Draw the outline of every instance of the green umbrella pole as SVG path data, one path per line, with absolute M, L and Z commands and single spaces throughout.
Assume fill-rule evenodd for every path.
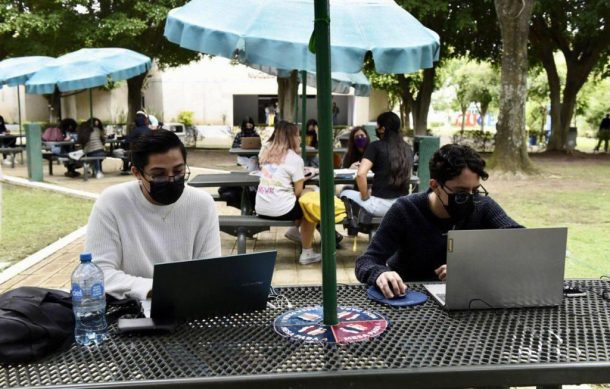
M 90 119 L 90 125 L 93 125 L 93 105 L 92 90 L 93 89 L 89 88 L 89 94 L 90 112 L 90 116 L 89 121 Z
M 17 85 L 18 108 L 18 120 L 19 130 L 20 142 L 23 142 L 23 139 L 21 139 L 22 131 L 22 122 L 21 111 L 20 92 L 20 85 Z M 21 145 L 24 143 L 20 143 Z
M 306 147 L 305 143 L 307 130 L 306 123 L 306 115 L 307 97 L 306 92 L 307 82 L 306 71 L 301 71 L 302 85 L 302 93 L 301 97 L 302 107 L 302 117 L 301 140 L 302 138 L 301 145 L 301 154 L 305 159 L 306 155 Z
M 330 27 L 329 4 L 328 0 L 315 0 L 315 32 L 316 70 L 318 103 L 319 137 L 320 180 L 321 214 L 323 302 L 324 324 L 329 325 L 337 324 L 336 259 L 334 225 L 334 181 L 332 151 L 332 114 L 330 50 Z

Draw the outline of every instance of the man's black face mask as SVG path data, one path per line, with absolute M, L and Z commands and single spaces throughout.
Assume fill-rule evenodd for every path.
M 145 178 L 143 172 L 142 174 L 144 179 L 148 182 L 150 187 L 149 192 L 150 197 L 156 202 L 160 204 L 167 205 L 175 203 L 181 196 L 185 187 L 185 175 L 176 176 L 170 181 L 168 176 L 166 181 L 159 182 L 154 180 L 150 181 Z

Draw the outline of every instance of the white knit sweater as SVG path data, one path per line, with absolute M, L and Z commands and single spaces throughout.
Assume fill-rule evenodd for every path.
M 178 202 L 165 206 L 155 205 L 146 199 L 140 188 L 138 180 L 109 187 L 103 192 L 96 202 L 90 216 L 87 229 L 86 250 L 92 253 L 94 261 L 104 272 L 106 292 L 118 298 L 132 297 L 145 300 L 147 294 L 152 288 L 153 264 L 196 259 L 219 257 L 221 252 L 218 216 L 211 196 L 206 192 L 187 186 Z

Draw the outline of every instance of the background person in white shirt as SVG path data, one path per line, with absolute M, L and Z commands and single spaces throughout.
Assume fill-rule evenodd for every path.
M 97 200 L 90 216 L 87 230 L 86 251 L 92 252 L 94 261 L 104 272 L 106 292 L 117 298 L 133 297 L 142 300 L 151 296 L 154 264 L 160 263 L 217 257 L 221 255 L 218 218 L 212 197 L 207 193 L 185 185 L 189 175 L 184 145 L 172 131 L 157 130 L 137 138 L 132 144 L 131 152 L 132 172 L 137 180 L 113 186 L 105 190 Z
M 300 155 L 300 140 L 299 129 L 295 124 L 280 120 L 268 145 L 261 152 L 259 159 L 259 164 L 261 168 L 260 182 L 257 190 L 255 210 L 259 217 L 278 220 L 293 220 L 301 227 L 300 236 L 297 227 L 293 227 L 285 236 L 292 240 L 300 239 L 303 249 L 299 259 L 300 264 L 307 264 L 321 261 L 320 253 L 314 253 L 312 246 L 315 224 L 306 221 L 303 217 L 303 212 L 298 200 L 303 192 L 305 178 L 304 171 L 304 162 Z

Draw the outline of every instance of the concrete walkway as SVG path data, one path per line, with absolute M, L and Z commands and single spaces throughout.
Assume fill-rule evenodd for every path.
M 84 250 L 84 237 L 80 237 L 57 251 L 40 255 L 35 264 L 18 272 L 11 268 L 7 269 L 4 274 L 10 273 L 11 277 L 3 282 L 4 278 L 0 272 L 0 293 L 19 286 L 36 286 L 54 288 L 69 289 L 71 273 L 77 264 L 79 253 Z M 321 284 L 321 265 L 317 264 L 304 266 L 297 263 L 300 252 L 300 246 L 284 238 L 285 228 L 272 228 L 271 230 L 257 234 L 256 239 L 248 239 L 247 251 L 278 250 L 278 256 L 272 283 L 277 286 L 288 285 L 304 285 Z M 63 175 L 65 168 L 60 165 L 54 165 L 54 176 L 48 176 L 48 167 L 45 163 L 44 182 L 54 187 L 67 188 L 84 192 L 83 197 L 94 197 L 107 187 L 122 182 L 133 180 L 133 176 L 122 176 L 110 166 L 105 162 L 105 177 L 99 180 L 93 179 L 85 181 L 81 178 L 68 178 Z M 337 250 L 337 283 L 355 283 L 354 266 L 355 259 L 367 246 L 367 236 L 362 234 L 357 239 L 355 245 L 353 238 L 345 236 L 342 250 Z M 12 177 L 27 178 L 27 170 L 24 166 L 18 165 L 14 168 L 0 167 L 0 181 L 3 173 L 8 180 Z M 221 232 L 222 255 L 236 254 L 236 238 Z M 219 214 L 239 214 L 239 210 L 227 206 L 221 202 L 215 202 Z M 221 172 L 216 170 L 191 167 L 191 177 L 203 173 Z M 316 232 L 316 243 L 313 247 L 319 250 L 319 236 Z M 337 231 L 344 233 L 343 228 L 337 225 Z M 215 192 L 215 189 L 205 188 L 208 192 Z

